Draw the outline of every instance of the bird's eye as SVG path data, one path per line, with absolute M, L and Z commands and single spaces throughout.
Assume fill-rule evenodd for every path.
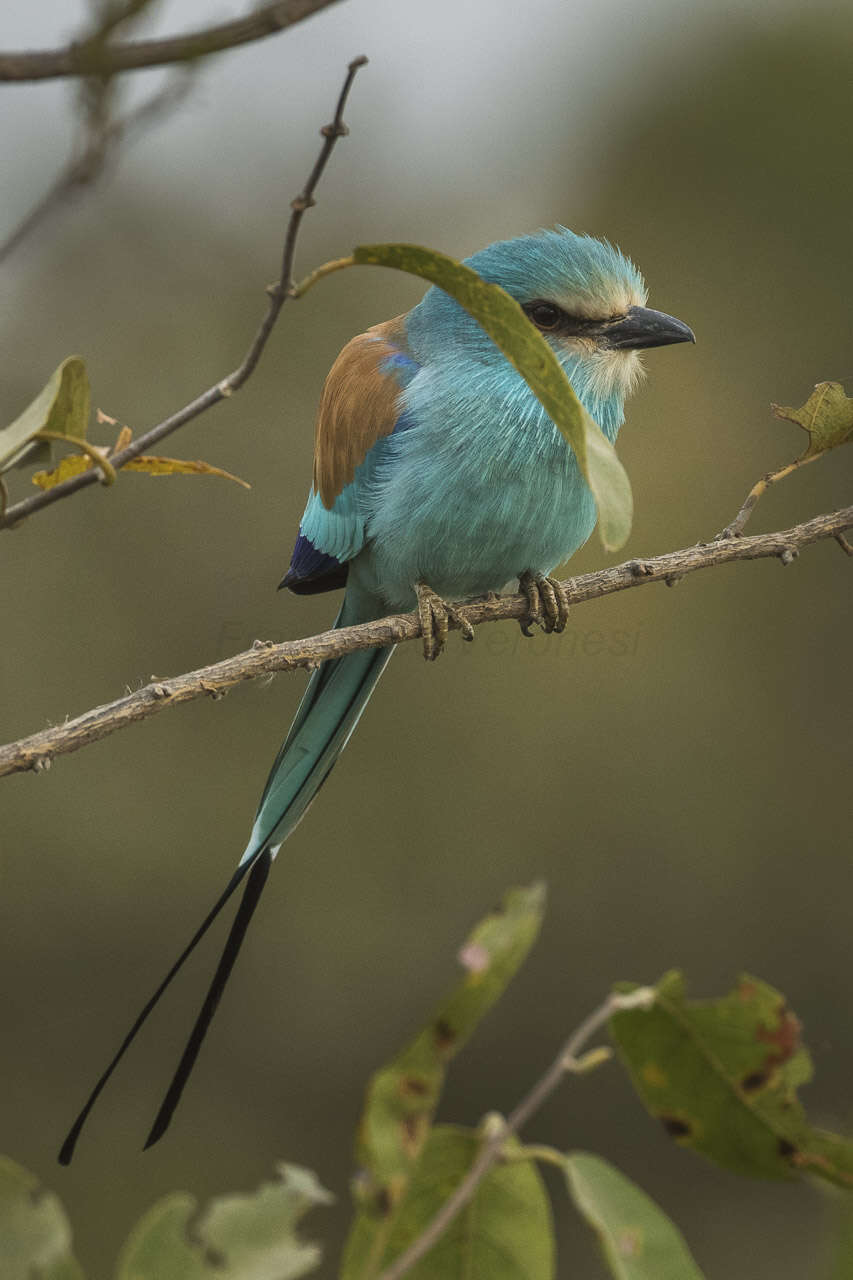
M 543 330 L 550 330 L 556 328 L 561 318 L 561 311 L 557 306 L 546 302 L 538 302 L 531 305 L 526 309 L 529 317 L 537 327 Z

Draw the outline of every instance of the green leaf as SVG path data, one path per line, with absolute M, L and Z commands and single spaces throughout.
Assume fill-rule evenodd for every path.
M 800 1041 L 800 1023 L 778 991 L 756 978 L 743 974 L 732 992 L 717 1000 L 687 1002 L 682 975 L 672 971 L 659 981 L 655 1004 L 648 1010 L 615 1013 L 610 1024 L 611 1035 L 647 1108 L 679 1144 L 693 1148 L 728 1169 L 751 1176 L 784 1179 L 808 1172 L 853 1190 L 853 1141 L 810 1127 L 795 1091 L 812 1077 L 812 1060 Z
M 444 1079 L 446 1063 L 462 1046 L 486 1012 L 496 1002 L 523 961 L 538 934 L 544 910 L 545 887 L 537 883 L 530 888 L 509 890 L 500 908 L 483 920 L 474 930 L 458 954 L 465 976 L 436 1010 L 417 1037 L 370 1080 L 359 1132 L 357 1158 L 370 1176 L 363 1193 L 387 1204 L 400 1200 L 427 1137 Z
M 630 532 L 633 510 L 630 483 L 612 445 L 580 403 L 551 346 L 527 318 L 518 303 L 498 285 L 484 282 L 474 270 L 439 252 L 410 244 L 382 244 L 356 247 L 352 254 L 355 264 L 386 266 L 420 276 L 444 290 L 474 317 L 526 382 L 570 445 L 598 506 L 600 536 L 606 550 L 616 550 L 625 544 Z
M 702 1280 L 702 1274 L 693 1259 L 680 1232 L 650 1197 L 614 1167 L 598 1156 L 575 1151 L 565 1157 L 565 1170 L 569 1191 L 577 1208 L 598 1235 L 603 1254 L 613 1275 L 618 1280 Z
M 6 1157 L 0 1157 L 0 1272 L 4 1280 L 83 1280 L 83 1271 L 71 1253 L 71 1228 L 58 1197 L 42 1188 L 35 1177 Z
M 14 422 L 0 431 L 0 473 L 21 461 L 30 443 L 39 432 L 46 431 L 85 439 L 90 411 L 90 394 L 88 378 L 84 363 L 80 357 L 72 356 L 65 359 L 55 371 L 44 388 Z
M 807 402 L 798 409 L 772 404 L 773 413 L 779 418 L 793 422 L 806 431 L 809 437 L 809 443 L 803 457 L 815 456 L 853 439 L 853 399 L 847 397 L 841 383 L 825 381 L 817 384 Z
M 471 1201 L 458 1215 L 427 1255 L 407 1273 L 407 1280 L 551 1280 L 554 1274 L 554 1245 L 550 1203 L 540 1175 L 533 1162 L 521 1161 L 493 1166 L 480 1183 Z M 406 1199 L 396 1212 L 386 1206 L 385 1214 L 364 1208 L 358 1213 L 346 1246 L 340 1280 L 370 1280 L 419 1237 L 468 1171 L 481 1146 L 482 1139 L 475 1131 L 454 1126 L 436 1126 L 430 1133 Z M 509 1151 L 519 1147 L 513 1140 L 507 1144 Z
M 215 1199 L 199 1217 L 195 1197 L 179 1192 L 154 1205 L 133 1229 L 120 1255 L 116 1280 L 292 1280 L 314 1270 L 320 1263 L 320 1248 L 297 1237 L 297 1225 L 310 1208 L 331 1203 L 332 1196 L 320 1186 L 312 1172 L 281 1163 L 277 1182 L 262 1185 L 254 1195 L 228 1195 Z

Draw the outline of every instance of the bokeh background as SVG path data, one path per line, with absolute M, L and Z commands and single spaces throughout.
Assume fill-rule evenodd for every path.
M 144 1158 L 139 1151 L 217 952 L 212 938 L 158 1011 L 102 1100 L 69 1171 L 54 1164 L 60 1138 L 128 1023 L 231 873 L 268 767 L 305 684 L 296 674 L 174 711 L 57 762 L 49 774 L 2 780 L 0 931 L 0 1146 L 63 1195 L 85 1266 L 105 1277 L 126 1230 L 152 1200 L 179 1186 L 202 1196 L 258 1185 L 281 1157 L 312 1166 L 339 1201 L 310 1225 L 330 1246 L 323 1274 L 330 1277 L 347 1220 L 352 1137 L 367 1075 L 402 1043 L 453 977 L 457 944 L 507 886 L 544 876 L 551 891 L 545 934 L 519 977 L 453 1070 L 440 1115 L 473 1124 L 487 1109 L 508 1109 L 550 1059 L 558 1042 L 616 979 L 653 980 L 669 966 L 684 967 L 695 995 L 721 994 L 744 967 L 782 987 L 805 1022 L 818 1073 L 805 1095 L 814 1121 L 851 1131 L 853 1036 L 850 1021 L 849 561 L 829 542 L 792 564 L 743 564 L 579 607 L 564 637 L 522 642 L 514 625 L 489 628 L 427 667 L 413 644 L 397 654 L 347 754 L 282 856 L 172 1132 Z M 339 146 L 299 242 L 301 271 L 367 240 L 414 240 L 461 256 L 494 239 L 558 221 L 616 240 L 646 272 L 653 303 L 693 325 L 698 345 L 654 352 L 618 447 L 634 483 L 638 517 L 625 555 L 650 555 L 714 536 L 761 473 L 800 452 L 805 438 L 770 415 L 770 401 L 799 405 L 819 378 L 851 379 L 853 21 L 847 5 L 738 0 L 706 6 L 659 0 L 402 3 L 398 0 L 347 0 L 286 34 L 209 62 L 182 108 L 123 155 L 107 180 L 44 227 L 3 268 L 0 417 L 11 421 L 67 353 L 86 356 L 97 405 L 140 432 L 225 373 L 241 359 L 275 274 L 288 202 L 304 181 L 349 58 L 368 53 L 347 113 L 352 135 Z M 124 478 L 111 490 L 89 490 L 3 535 L 0 736 L 7 741 L 113 697 L 149 678 L 193 668 L 267 638 L 307 636 L 330 623 L 336 600 L 277 595 L 310 478 L 313 412 L 325 371 L 350 335 L 415 303 L 417 281 L 367 270 L 335 276 L 284 315 L 256 375 L 241 394 L 169 439 L 167 453 L 208 459 L 251 480 L 250 494 L 221 480 Z M 743 1182 L 676 1149 L 640 1108 L 618 1066 L 566 1085 L 531 1127 L 529 1136 L 604 1153 L 641 1182 L 679 1222 L 709 1277 L 823 1277 L 831 1205 L 813 1187 Z M 63 84 L 3 88 L 1 228 L 11 228 L 56 172 L 71 134 L 73 91 Z M 762 502 L 752 528 L 782 527 L 850 500 L 850 459 L 841 453 L 796 476 Z M 3 47 L 51 46 L 69 37 L 84 8 L 74 0 L 5 7 L 0 26 Z M 562 1275 L 604 1276 L 592 1242 L 556 1186 Z M 229 15 L 197 0 L 161 4 L 147 29 L 167 32 Z M 611 562 L 594 537 L 573 563 L 579 572 Z M 159 72 L 128 82 L 130 101 L 157 86 Z

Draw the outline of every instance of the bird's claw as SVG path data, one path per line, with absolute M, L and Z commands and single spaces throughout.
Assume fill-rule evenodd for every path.
M 417 583 L 415 587 L 418 613 L 422 631 L 424 658 L 428 661 L 433 661 L 439 656 L 446 642 L 450 621 L 454 622 L 460 629 L 464 640 L 471 641 L 475 638 L 472 625 L 459 611 L 455 606 L 447 602 L 425 583 Z
M 540 626 L 546 633 L 561 632 L 565 629 L 569 614 L 569 602 L 568 595 L 563 585 L 556 579 L 527 570 L 519 578 L 519 589 L 526 597 L 528 604 L 527 616 L 519 620 L 521 631 L 527 637 L 531 637 L 532 633 L 530 629 L 534 624 Z

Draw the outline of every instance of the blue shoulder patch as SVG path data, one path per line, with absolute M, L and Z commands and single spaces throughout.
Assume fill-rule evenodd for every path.
M 397 349 L 383 359 L 380 365 L 381 372 L 392 374 L 400 387 L 404 389 L 411 381 L 420 368 L 420 364 L 404 351 Z

